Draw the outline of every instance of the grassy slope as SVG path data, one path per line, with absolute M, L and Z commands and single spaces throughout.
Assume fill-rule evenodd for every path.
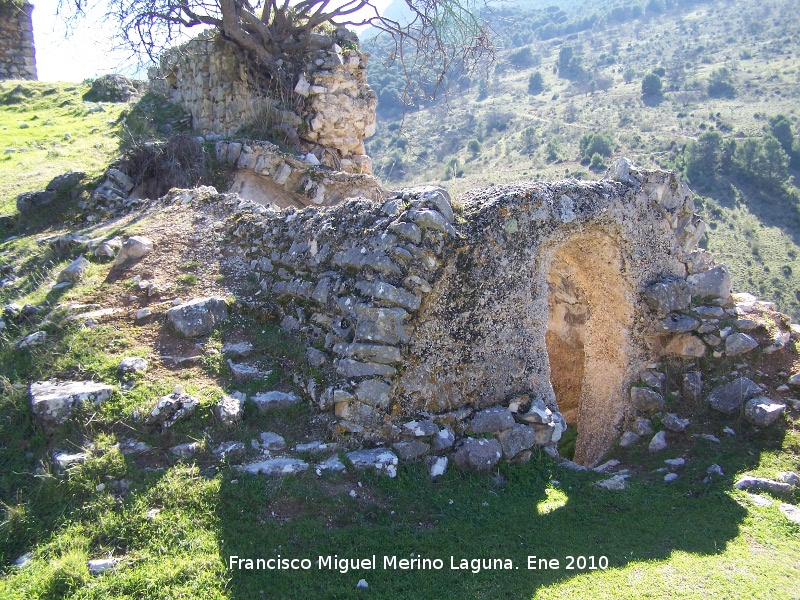
M 94 176 L 99 175 L 119 149 L 119 118 L 126 105 L 109 103 L 83 103 L 82 96 L 89 89 L 88 85 L 31 82 L 0 81 L 0 168 L 0 214 L 14 212 L 17 194 L 43 188 L 53 177 L 71 170 L 83 170 Z M 103 111 L 89 112 L 94 108 L 99 106 Z
M 614 156 L 629 156 L 639 165 L 670 167 L 682 146 L 714 127 L 727 136 L 761 136 L 768 117 L 783 113 L 791 119 L 796 137 L 800 131 L 800 36 L 800 17 L 789 0 L 738 0 L 702 4 L 696 9 L 538 43 L 532 50 L 543 58 L 540 66 L 519 70 L 501 59 L 502 75 L 492 75 L 488 98 L 477 102 L 477 82 L 462 96 L 452 98 L 449 104 L 406 114 L 401 132 L 392 132 L 400 117 L 379 123 L 378 134 L 367 146 L 379 170 L 390 160 L 400 134 L 406 138 L 405 173 L 395 184 L 440 183 L 456 194 L 471 188 L 520 180 L 559 179 L 565 176 L 601 177 L 579 163 L 579 139 L 585 132 L 611 133 L 615 140 Z M 704 212 L 713 230 L 707 241 L 708 247 L 731 265 L 736 288 L 777 300 L 780 308 L 800 320 L 800 269 L 794 259 L 800 252 L 800 213 L 797 206 L 782 204 L 776 196 L 745 188 L 735 193 L 728 189 L 698 190 L 713 198 L 707 205 L 720 210 Z M 573 45 L 583 57 L 583 65 L 614 81 L 609 90 L 589 93 L 552 73 L 562 45 Z M 680 91 L 667 91 L 660 103 L 644 102 L 641 95 L 641 77 L 658 66 L 666 68 L 665 89 L 678 80 Z M 711 99 L 703 92 L 710 72 L 721 67 L 731 68 L 738 93 L 734 99 Z M 534 97 L 527 93 L 528 78 L 537 69 L 544 75 L 545 91 Z M 463 177 L 444 181 L 445 165 L 455 157 L 465 172 Z M 559 161 L 547 161 L 547 142 L 555 136 L 561 147 Z M 483 148 L 475 158 L 466 150 L 468 139 L 479 137 Z M 504 130 L 485 135 L 485 124 L 493 120 L 507 124 Z M 535 129 L 533 146 L 524 145 L 522 133 L 528 126 Z M 638 75 L 629 84 L 623 81 L 622 71 L 632 67 Z M 751 230 L 756 231 L 761 253 L 753 257 Z

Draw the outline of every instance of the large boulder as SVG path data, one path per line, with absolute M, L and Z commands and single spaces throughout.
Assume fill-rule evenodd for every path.
M 91 381 L 76 382 L 72 381 L 40 381 L 30 384 L 30 396 L 32 412 L 46 427 L 54 427 L 60 425 L 66 421 L 76 407 L 85 402 L 91 402 L 98 405 L 109 399 L 113 391 L 112 386 Z
M 47 190 L 27 192 L 18 195 L 16 204 L 17 210 L 21 213 L 28 213 L 42 207 L 50 205 L 57 196 L 56 192 Z
M 176 330 L 186 337 L 195 337 L 211 333 L 216 325 L 228 319 L 228 313 L 227 304 L 224 298 L 216 297 L 198 298 L 169 309 L 166 314 L 168 319 Z
M 703 272 L 694 274 L 687 277 L 687 282 L 691 289 L 691 296 L 711 297 L 726 299 L 730 296 L 732 283 L 730 273 L 727 266 L 723 264 Z
M 459 445 L 453 457 L 454 462 L 459 469 L 481 471 L 490 469 L 497 464 L 503 455 L 503 451 L 499 442 L 495 439 L 473 438 L 466 438 Z
M 741 408 L 746 401 L 758 395 L 761 391 L 760 387 L 754 382 L 746 377 L 741 377 L 727 384 L 714 388 L 707 398 L 707 400 L 712 408 L 726 414 L 732 414 Z
M 121 265 L 130 259 L 137 259 L 147 255 L 153 251 L 153 242 L 148 238 L 144 236 L 130 236 L 124 243 L 114 263 L 115 266 Z

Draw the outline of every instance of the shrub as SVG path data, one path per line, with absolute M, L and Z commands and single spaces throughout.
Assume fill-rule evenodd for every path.
M 688 179 L 696 186 L 713 180 L 720 165 L 723 137 L 717 132 L 704 132 L 698 139 L 687 145 L 685 153 L 685 172 Z
M 661 77 L 655 73 L 650 73 L 644 77 L 642 81 L 642 94 L 649 96 L 656 96 L 661 94 L 663 85 L 662 82 Z
M 590 164 L 590 169 L 597 171 L 598 170 L 602 170 L 605 166 L 605 162 L 603 156 L 599 153 L 595 152 L 591 157 Z
M 635 79 L 637 75 L 636 71 L 633 67 L 629 66 L 624 70 L 623 75 L 623 80 L 627 83 L 631 83 Z
M 509 56 L 508 60 L 513 66 L 522 68 L 534 66 L 540 62 L 540 57 L 533 54 L 529 46 L 526 46 L 516 51 L 512 52 Z
M 727 67 L 722 67 L 713 71 L 709 77 L 707 90 L 710 97 L 717 98 L 733 98 L 736 93 L 731 72 Z
M 587 133 L 582 136 L 579 141 L 579 145 L 581 157 L 587 160 L 591 159 L 594 154 L 598 154 L 602 157 L 612 156 L 614 140 L 609 134 Z
M 557 70 L 560 77 L 573 80 L 581 79 L 585 73 L 581 63 L 581 58 L 575 54 L 574 49 L 570 46 L 562 46 L 560 50 L 557 65 Z
M 561 148 L 559 140 L 554 136 L 548 142 L 546 148 L 546 159 L 550 162 L 558 161 L 560 158 Z
M 129 175 L 137 186 L 141 185 L 143 195 L 152 198 L 158 198 L 174 187 L 185 188 L 192 188 L 209 181 L 210 173 L 210 162 L 202 144 L 191 134 L 176 134 L 164 142 L 134 143 L 125 153 L 119 165 L 120 169 Z
M 543 81 L 543 77 L 540 71 L 535 71 L 530 77 L 528 83 L 528 93 L 532 95 L 537 95 L 542 92 L 544 88 Z
M 481 150 L 481 144 L 477 139 L 473 139 L 468 142 L 467 146 L 467 150 L 473 155 L 473 157 L 477 155 Z

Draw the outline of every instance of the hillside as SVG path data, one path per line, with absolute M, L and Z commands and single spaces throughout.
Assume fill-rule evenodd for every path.
M 800 19 L 791 2 L 737 0 L 722 2 L 683 3 L 654 11 L 649 3 L 640 16 L 619 24 L 607 16 L 590 28 L 558 37 L 526 25 L 533 22 L 519 5 L 504 5 L 496 24 L 507 44 L 484 80 L 479 77 L 453 82 L 447 102 L 403 108 L 396 98 L 399 87 L 395 71 L 383 69 L 379 50 L 370 62 L 370 81 L 380 96 L 378 134 L 367 143 L 379 175 L 395 186 L 437 182 L 456 194 L 470 188 L 519 180 L 550 180 L 565 177 L 600 178 L 613 157 L 628 156 L 638 165 L 678 169 L 701 197 L 699 211 L 711 229 L 703 244 L 731 266 L 736 289 L 775 299 L 781 309 L 800 318 L 800 270 L 794 261 L 800 252 L 800 194 L 791 181 L 800 175 L 798 146 L 800 82 Z M 643 78 L 654 71 L 660 74 L 662 94 L 642 95 Z M 763 147 L 773 132 L 783 139 L 783 146 L 769 162 Z M 568 4 L 558 20 L 579 25 L 584 15 Z M 609 15 L 609 9 L 598 4 L 596 15 Z M 525 11 L 536 12 L 536 5 L 525 5 Z

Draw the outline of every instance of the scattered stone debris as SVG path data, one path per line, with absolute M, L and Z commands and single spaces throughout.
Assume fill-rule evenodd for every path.
M 216 297 L 198 298 L 171 308 L 167 310 L 166 316 L 176 330 L 186 337 L 190 338 L 208 334 L 212 332 L 217 324 L 228 319 L 228 309 L 225 299 Z
M 298 403 L 302 400 L 294 394 L 278 391 L 271 391 L 253 395 L 251 400 L 256 406 L 260 412 L 264 412 L 278 408 L 287 407 Z
M 305 471 L 309 467 L 308 463 L 298 459 L 288 458 L 273 458 L 258 462 L 247 464 L 240 467 L 242 471 L 251 474 L 262 474 L 272 477 L 299 473 Z
M 647 449 L 652 453 L 658 452 L 663 450 L 667 448 L 668 444 L 666 438 L 666 434 L 663 430 L 654 435 Z
M 744 403 L 762 392 L 759 385 L 746 377 L 741 377 L 727 384 L 714 388 L 707 399 L 711 407 L 726 414 L 732 414 L 741 408 Z
M 779 505 L 779 510 L 785 515 L 787 519 L 796 524 L 800 526 L 800 509 L 796 506 L 787 503 L 783 503 Z
M 662 419 L 662 425 L 669 430 L 678 433 L 684 432 L 690 423 L 690 419 L 681 419 L 674 413 L 667 413 Z
M 223 426 L 230 428 L 241 422 L 243 417 L 243 408 L 246 397 L 243 393 L 234 392 L 230 395 L 223 395 L 219 402 L 214 406 L 213 410 L 215 415 Z
M 180 419 L 190 416 L 199 405 L 199 401 L 195 398 L 185 393 L 181 386 L 176 386 L 174 392 L 159 399 L 156 404 L 144 420 L 144 425 L 159 425 L 163 430 L 167 429 L 176 423 Z
M 786 408 L 786 405 L 774 402 L 765 397 L 760 397 L 749 400 L 745 405 L 745 415 L 750 421 L 759 426 L 764 427 L 768 427 L 777 421 Z
M 82 279 L 89 268 L 91 264 L 87 259 L 82 256 L 80 256 L 60 272 L 57 278 L 58 283 L 66 282 L 69 283 L 76 283 Z
M 374 448 L 376 449 L 360 450 L 347 453 L 347 458 L 356 469 L 373 468 L 381 472 L 386 473 L 389 477 L 393 478 L 397 475 L 398 457 L 394 452 L 383 448 Z
M 212 451 L 213 455 L 219 459 L 230 461 L 243 457 L 246 451 L 246 447 L 244 443 L 237 441 L 228 441 L 220 444 Z
M 87 567 L 91 575 L 99 575 L 115 567 L 123 559 L 117 558 L 107 558 L 103 559 L 98 559 L 88 560 Z
M 26 350 L 44 345 L 47 340 L 47 333 L 43 331 L 37 331 L 26 336 L 15 345 L 16 349 L 21 350 Z
M 734 485 L 735 488 L 740 490 L 763 491 L 767 491 L 779 495 L 784 494 L 791 490 L 792 485 L 788 483 L 780 482 L 768 479 L 748 476 L 742 476 Z
M 453 460 L 456 466 L 460 469 L 470 469 L 480 471 L 485 471 L 495 466 L 503 456 L 501 444 L 495 439 L 475 438 L 465 438 L 457 444 Z
M 613 490 L 618 491 L 625 490 L 626 486 L 625 481 L 628 475 L 622 474 L 617 474 L 607 479 L 596 482 L 595 485 L 600 488 L 608 490 Z
M 190 442 L 177 445 L 170 448 L 170 452 L 175 455 L 181 458 L 190 458 L 194 456 L 201 448 L 201 444 L 197 442 Z
M 149 365 L 146 359 L 139 357 L 124 357 L 119 364 L 117 371 L 123 374 L 136 373 L 142 373 L 146 371 Z
M 69 417 L 75 408 L 86 402 L 90 402 L 98 406 L 110 398 L 114 388 L 111 386 L 90 381 L 77 382 L 73 381 L 41 381 L 30 384 L 30 391 L 31 407 L 34 415 L 40 419 L 45 426 L 54 427 L 63 424 Z
M 141 258 L 153 252 L 154 248 L 153 242 L 148 238 L 144 236 L 132 236 L 125 241 L 122 245 L 118 255 L 114 262 L 114 266 L 121 266 L 129 260 L 133 260 Z
M 276 433 L 272 432 L 263 432 L 259 435 L 261 448 L 268 451 L 278 451 L 286 448 L 286 443 L 284 438 Z

